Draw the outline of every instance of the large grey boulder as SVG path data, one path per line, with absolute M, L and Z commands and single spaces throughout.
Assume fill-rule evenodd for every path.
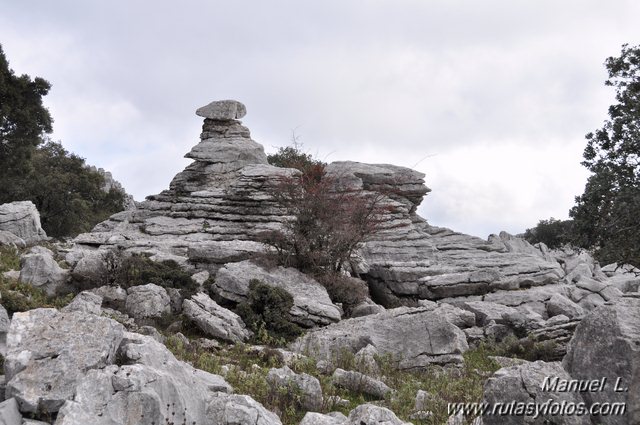
M 348 371 L 338 368 L 337 367 L 332 376 L 332 381 L 335 386 L 347 389 L 353 392 L 365 394 L 379 399 L 383 399 L 394 390 L 381 381 L 361 373 L 354 371 Z
M 177 360 L 164 346 L 150 337 L 126 332 L 118 352 L 118 356 L 122 365 L 110 365 L 102 369 L 92 369 L 78 381 L 74 398 L 67 400 L 60 410 L 56 425 L 79 425 L 83 424 L 110 425 L 184 423 L 209 423 L 206 414 L 207 402 L 217 394 L 228 393 L 233 390 L 221 377 L 196 369 L 185 363 Z
M 231 343 L 242 342 L 246 340 L 251 336 L 251 332 L 247 329 L 241 318 L 235 313 L 220 306 L 207 295 L 203 293 L 198 293 L 183 302 L 183 311 L 184 315 L 198 326 L 203 332 L 212 337 L 221 339 Z
M 345 350 L 355 354 L 367 345 L 372 345 L 381 356 L 390 355 L 397 363 L 399 369 L 421 369 L 433 364 L 462 363 L 462 355 L 468 348 L 465 334 L 456 326 L 448 321 L 441 308 L 432 309 L 428 307 L 415 308 L 401 307 L 378 314 L 349 319 L 309 332 L 290 345 L 296 351 L 331 363 Z
M 102 308 L 101 310 L 103 300 L 101 296 L 89 291 L 83 291 L 74 297 L 74 299 L 66 306 L 61 311 L 67 312 L 78 311 L 90 314 L 100 315 L 102 312 Z
M 348 417 L 348 424 L 351 425 L 409 425 L 401 420 L 390 410 L 386 408 L 372 404 L 364 404 L 357 407 L 351 411 Z
M 269 384 L 273 386 L 276 390 L 291 392 L 295 394 L 299 394 L 301 398 L 300 407 L 307 411 L 318 411 L 322 408 L 323 400 L 323 396 L 320 382 L 314 377 L 305 373 L 298 374 L 293 371 L 286 365 L 281 368 L 273 368 L 269 370 L 266 379 Z
M 7 350 L 5 362 L 5 371 L 7 382 L 6 393 L 7 397 L 15 397 L 22 412 L 37 412 L 52 413 L 57 411 L 66 400 L 72 399 L 75 393 L 75 385 L 89 370 L 102 368 L 114 362 L 117 349 L 124 335 L 124 327 L 113 320 L 77 311 L 65 313 L 61 313 L 54 309 L 38 309 L 14 314 L 7 338 Z
M 207 422 L 201 422 L 213 425 L 281 425 L 281 422 L 277 415 L 267 410 L 260 404 L 247 395 L 235 395 L 219 394 L 211 400 L 206 410 Z
M 42 289 L 50 296 L 66 288 L 66 283 L 68 276 L 68 270 L 62 269 L 55 260 L 53 252 L 46 248 L 38 246 L 32 248 L 29 252 L 21 257 L 21 268 L 19 280 L 23 283 Z
M 543 403 L 560 405 L 569 404 L 576 406 L 583 402 L 580 393 L 561 391 L 549 386 L 556 380 L 571 380 L 571 376 L 563 369 L 560 363 L 549 363 L 538 361 L 500 369 L 485 383 L 483 403 L 487 403 L 491 410 L 483 418 L 483 425 L 510 425 L 533 424 L 540 425 L 550 423 L 558 425 L 591 425 L 589 416 L 573 414 L 560 415 L 552 414 L 554 410 L 543 412 L 528 411 L 523 406 L 536 404 L 542 408 Z M 520 410 L 516 410 L 516 405 L 520 405 Z
M 640 423 L 640 298 L 630 298 L 624 297 L 613 303 L 604 305 L 589 313 L 578 325 L 563 362 L 564 367 L 574 379 L 585 380 L 598 380 L 606 377 L 607 384 L 602 391 L 587 392 L 582 396 L 589 405 L 596 403 L 626 403 L 628 413 L 624 415 L 599 416 L 597 420 L 604 424 L 633 424 Z
M 41 226 L 39 213 L 34 204 L 30 201 L 20 201 L 0 205 L 0 231 L 5 231 L 11 233 L 24 241 L 28 244 L 33 244 L 49 239 Z
M 547 311 L 550 317 L 560 315 L 564 315 L 571 319 L 581 319 L 584 315 L 584 309 L 566 297 L 560 294 L 555 294 L 550 299 L 547 304 Z
M 299 425 L 339 425 L 347 423 L 347 419 L 345 416 L 344 418 L 332 416 L 327 414 L 323 414 L 315 412 L 307 412 L 301 421 Z
M 136 319 L 140 320 L 157 319 L 171 312 L 170 302 L 170 298 L 165 289 L 155 284 L 150 283 L 145 285 L 135 286 L 128 288 L 127 293 L 127 297 L 125 307 L 127 313 Z
M 277 267 L 272 269 L 266 269 L 249 260 L 240 262 L 227 264 L 216 273 L 214 289 L 221 298 L 234 302 L 240 302 L 246 299 L 248 293 L 251 280 L 256 279 L 268 285 L 281 288 L 292 295 L 294 304 L 290 312 L 292 321 L 302 326 L 307 327 L 330 324 L 339 321 L 341 317 L 340 309 L 332 303 L 325 288 L 314 279 L 292 268 Z
M 26 242 L 21 238 L 17 236 L 10 232 L 4 230 L 0 230 L 0 246 L 4 245 L 16 248 L 26 248 Z

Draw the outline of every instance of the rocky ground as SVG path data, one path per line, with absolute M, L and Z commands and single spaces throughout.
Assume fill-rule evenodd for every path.
M 327 171 L 350 188 L 383 195 L 384 227 L 362 246 L 349 267 L 352 277 L 365 281 L 370 295 L 353 307 L 333 303 L 324 285 L 297 270 L 265 264 L 261 233 L 279 229 L 288 218 L 269 193 L 271 184 L 298 171 L 269 166 L 262 146 L 251 139 L 249 130 L 239 121 L 247 111 L 238 101 L 222 101 L 200 108 L 197 113 L 205 118 L 200 142 L 186 155 L 195 161 L 173 179 L 168 190 L 135 204 L 66 244 L 49 241 L 30 201 L 0 205 L 0 347 L 4 360 L 3 401 L 0 405 L 0 420 L 8 424 L 362 424 L 399 424 L 409 421 L 428 424 L 636 424 L 640 423 L 640 274 L 629 266 L 599 265 L 585 252 L 569 250 L 552 251 L 502 232 L 485 240 L 431 226 L 415 212 L 428 190 L 421 173 L 389 164 L 331 163 Z M 254 298 L 254 281 L 288 293 L 292 300 L 285 315 L 298 336 L 287 343 L 252 327 L 241 318 L 242 308 Z M 447 409 L 448 403 L 468 402 L 541 404 L 548 401 L 562 405 L 600 406 L 604 403 L 624 403 L 625 414 L 595 415 L 548 411 L 540 414 L 455 414 Z M 545 378 L 563 382 L 607 381 L 602 387 L 583 392 L 554 390 L 544 386 Z

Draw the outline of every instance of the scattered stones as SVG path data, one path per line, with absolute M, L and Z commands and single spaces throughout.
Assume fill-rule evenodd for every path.
M 192 321 L 204 332 L 212 337 L 221 339 L 232 343 L 244 341 L 250 337 L 251 333 L 246 327 L 239 316 L 231 311 L 224 308 L 219 305 L 204 293 L 199 293 L 184 301 L 183 306 L 184 315 Z

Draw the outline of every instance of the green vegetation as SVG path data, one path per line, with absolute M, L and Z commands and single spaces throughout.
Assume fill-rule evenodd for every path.
M 532 244 L 540 243 L 541 242 L 548 246 L 550 249 L 560 248 L 565 245 L 571 244 L 574 238 L 573 231 L 573 220 L 557 220 L 552 217 L 547 220 L 540 220 L 534 228 L 527 229 L 524 235 L 525 240 Z
M 269 345 L 280 345 L 284 342 L 293 340 L 302 333 L 301 328 L 292 322 L 289 313 L 294 304 L 292 296 L 284 289 L 267 285 L 253 278 L 250 282 L 250 289 L 246 300 L 237 306 L 237 312 L 241 317 L 248 328 L 254 332 L 256 342 Z
M 152 283 L 165 288 L 176 288 L 182 290 L 182 294 L 185 298 L 193 295 L 196 291 L 198 286 L 191 276 L 182 269 L 178 263 L 172 260 L 166 260 L 159 262 L 151 260 L 147 255 L 141 254 L 134 254 L 114 261 L 115 264 L 111 273 L 113 277 L 113 284 L 120 286 L 124 288 Z
M 487 356 L 495 354 L 488 346 L 482 345 L 464 353 L 465 366 L 447 368 L 433 366 L 424 371 L 402 371 L 396 369 L 397 362 L 388 356 L 378 357 L 376 362 L 380 370 L 379 378 L 397 392 L 381 403 L 395 412 L 400 418 L 409 421 L 409 416 L 413 413 L 416 394 L 419 389 L 429 392 L 433 397 L 428 403 L 428 408 L 434 415 L 424 420 L 410 420 L 416 424 L 441 424 L 447 421 L 447 402 L 477 402 L 481 400 L 484 380 L 500 367 Z M 218 351 L 206 351 L 193 343 L 186 347 L 177 337 L 168 337 L 166 345 L 179 359 L 190 362 L 194 367 L 218 374 L 223 374 L 223 364 L 227 370 L 224 377 L 233 387 L 237 393 L 250 395 L 268 409 L 277 413 L 285 425 L 299 423 L 305 412 L 299 408 L 300 394 L 284 389 L 279 390 L 270 386 L 265 379 L 270 368 L 284 366 L 283 356 L 276 350 L 267 348 L 259 351 L 241 343 Z M 325 401 L 321 411 L 325 413 L 338 410 L 346 414 L 358 405 L 371 401 L 370 397 L 333 386 L 330 374 L 323 373 L 316 368 L 316 362 L 307 356 L 289 362 L 289 367 L 297 373 L 306 373 L 315 377 L 320 381 Z M 367 372 L 356 360 L 352 353 L 345 352 L 335 359 L 335 366 L 348 370 Z M 335 403 L 337 398 L 348 400 L 345 406 Z
M 11 270 L 20 270 L 20 260 L 21 250 L 12 247 L 6 246 L 0 246 L 0 275 L 5 272 Z
M 616 102 L 609 107 L 609 119 L 605 121 L 602 128 L 586 135 L 588 142 L 583 155 L 584 159 L 582 163 L 592 174 L 588 180 L 583 194 L 576 198 L 576 204 L 569 213 L 573 219 L 577 237 L 576 242 L 579 246 L 593 248 L 596 258 L 603 264 L 615 262 L 640 266 L 640 227 L 637 220 L 640 215 L 640 46 L 630 47 L 625 44 L 619 57 L 609 57 L 605 63 L 609 76 L 605 84 L 616 88 Z
M 61 308 L 70 303 L 75 294 L 69 294 L 65 296 L 60 296 L 50 297 L 41 289 L 10 279 L 3 277 L 0 273 L 0 294 L 2 301 L 2 305 L 10 315 L 16 312 L 21 312 L 39 308 Z
M 40 212 L 42 225 L 49 236 L 58 237 L 73 236 L 81 232 L 87 231 L 110 215 L 123 209 L 124 194 L 114 188 L 107 192 L 103 191 L 104 179 L 99 173 L 88 168 L 83 158 L 68 152 L 58 143 L 49 140 L 46 135 L 52 131 L 52 119 L 47 109 L 43 106 L 42 99 L 48 92 L 51 86 L 46 80 L 38 77 L 32 80 L 28 75 L 18 76 L 11 70 L 0 45 L 0 141 L 0 204 L 15 201 L 32 200 Z

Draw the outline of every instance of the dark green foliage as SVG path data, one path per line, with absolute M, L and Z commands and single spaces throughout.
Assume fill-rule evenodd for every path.
M 547 220 L 540 220 L 534 228 L 527 229 L 524 235 L 524 237 L 529 243 L 534 244 L 541 242 L 548 246 L 550 248 L 558 248 L 567 244 L 571 244 L 573 239 L 572 228 L 573 224 L 573 220 L 557 220 L 552 217 Z
M 576 243 L 581 246 L 593 249 L 597 259 L 602 263 L 618 262 L 640 266 L 640 226 L 638 220 L 640 216 L 640 46 L 632 47 L 624 44 L 620 57 L 609 57 L 605 63 L 609 76 L 606 85 L 615 87 L 617 103 L 609 107 L 609 118 L 600 129 L 586 135 L 588 142 L 584 152 L 584 160 L 582 164 L 593 173 L 589 178 L 583 194 L 576 198 L 576 204 L 569 213 L 574 220 L 574 230 L 576 234 Z
M 70 294 L 63 296 L 50 297 L 41 289 L 13 280 L 8 279 L 0 275 L 0 294 L 3 306 L 11 316 L 14 312 L 21 312 L 39 308 L 61 308 L 70 303 L 74 295 Z
M 124 288 L 152 283 L 165 288 L 175 288 L 180 289 L 183 297 L 188 297 L 194 294 L 197 290 L 197 283 L 191 279 L 190 275 L 181 269 L 179 264 L 172 260 L 167 260 L 160 262 L 156 262 L 142 254 L 134 254 L 121 260 L 116 267 L 114 275 L 115 279 L 113 283 Z
M 49 236 L 57 237 L 72 236 L 88 230 L 112 214 L 123 209 L 124 193 L 116 190 L 103 191 L 104 179 L 98 172 L 88 169 L 83 158 L 68 152 L 58 143 L 47 140 L 45 134 L 52 131 L 51 125 L 52 121 L 48 111 L 42 104 L 42 97 L 47 94 L 50 87 L 49 83 L 40 78 L 32 79 L 26 75 L 18 77 L 13 74 L 0 46 L 0 203 L 25 200 L 32 200 L 40 212 L 42 225 Z
M 280 147 L 276 153 L 268 155 L 267 158 L 269 164 L 279 167 L 286 168 L 294 168 L 299 170 L 306 175 L 317 175 L 324 170 L 326 163 L 313 158 L 310 154 L 305 153 L 301 151 L 301 147 L 294 139 L 294 143 L 292 146 Z
M 302 334 L 299 326 L 291 322 L 290 316 L 289 312 L 293 306 L 293 297 L 288 292 L 281 288 L 270 286 L 254 279 L 250 281 L 250 289 L 246 300 L 237 306 L 237 312 L 241 317 L 249 329 L 250 329 L 259 337 L 262 330 L 265 330 L 273 341 L 282 339 L 289 341 Z
M 32 156 L 32 164 L 34 169 L 23 186 L 23 196 L 33 201 L 40 213 L 42 225 L 49 236 L 60 237 L 72 235 L 88 231 L 96 224 L 123 209 L 124 194 L 120 190 L 112 189 L 108 192 L 103 191 L 104 178 L 97 172 L 88 169 L 83 158 L 68 152 L 58 143 L 49 141 L 37 149 Z
M 37 77 L 32 80 L 28 75 L 16 76 L 11 68 L 0 45 L 0 142 L 0 170 L 7 183 L 13 183 L 20 180 L 28 171 L 28 161 L 35 147 L 41 143 L 41 136 L 52 131 L 52 119 L 47 109 L 43 106 L 42 99 L 48 92 L 51 86 L 46 80 Z M 3 187 L 3 192 L 9 192 L 14 189 L 14 185 L 7 187 Z M 0 203 L 5 202 L 0 193 Z

